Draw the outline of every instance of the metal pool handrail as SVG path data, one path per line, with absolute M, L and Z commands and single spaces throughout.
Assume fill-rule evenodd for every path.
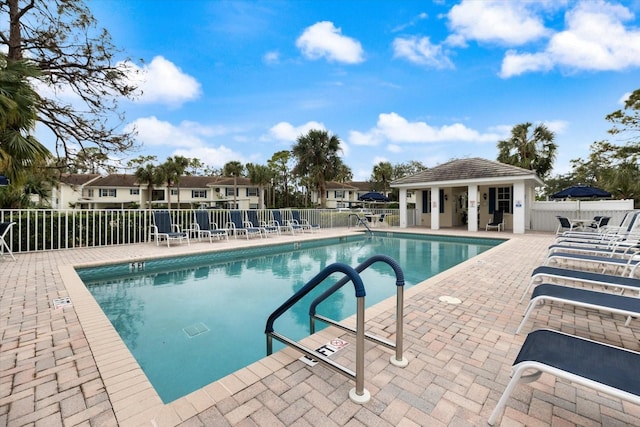
M 367 403 L 370 399 L 370 394 L 364 387 L 364 310 L 365 306 L 364 299 L 366 294 L 361 277 L 353 268 L 343 263 L 335 263 L 328 266 L 306 284 L 270 315 L 267 321 L 265 332 L 267 339 L 267 356 L 273 353 L 272 340 L 274 338 L 285 344 L 322 363 L 326 366 L 342 374 L 355 381 L 356 385 L 349 393 L 351 400 L 357 403 Z M 356 373 L 328 358 L 324 355 L 278 333 L 274 331 L 273 324 L 275 320 L 329 276 L 336 272 L 342 272 L 353 282 L 357 301 L 356 340 Z
M 365 218 L 358 216 L 360 215 L 355 214 L 351 213 L 353 214 L 349 214 L 349 217 L 355 216 L 357 218 L 357 222 L 361 223 L 364 227 L 368 230 L 369 234 L 373 235 L 373 233 L 372 231 L 365 220 Z
M 396 288 L 397 292 L 396 305 L 396 340 L 395 344 L 388 340 L 369 333 L 365 333 L 365 339 L 383 346 L 395 351 L 395 359 L 392 355 L 390 361 L 394 366 L 405 367 L 408 363 L 407 359 L 403 357 L 403 297 L 405 280 L 404 279 L 404 274 L 399 264 L 392 258 L 386 255 L 377 254 L 371 257 L 363 262 L 354 269 L 359 273 L 378 261 L 386 263 L 393 269 L 396 276 Z M 315 333 L 315 319 L 319 320 L 332 325 L 353 334 L 358 332 L 353 328 L 316 313 L 317 306 L 349 281 L 349 277 L 344 277 L 317 297 L 310 305 L 309 311 L 310 321 L 310 334 Z

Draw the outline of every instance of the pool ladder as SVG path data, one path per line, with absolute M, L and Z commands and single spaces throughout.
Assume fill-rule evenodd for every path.
M 272 313 L 267 320 L 265 331 L 267 342 L 267 355 L 271 355 L 273 351 L 273 338 L 294 349 L 355 381 L 355 387 L 349 391 L 349 398 L 356 403 L 367 403 L 370 399 L 370 394 L 364 387 L 364 341 L 366 340 L 386 347 L 396 351 L 391 357 L 389 362 L 398 367 L 404 367 L 408 365 L 408 361 L 403 355 L 403 313 L 404 275 L 398 263 L 391 257 L 384 255 L 375 255 L 354 268 L 342 263 L 334 263 L 325 268 Z M 273 325 L 276 319 L 286 312 L 301 299 L 333 273 L 343 272 L 345 276 L 325 291 L 312 302 L 309 309 L 310 321 L 310 333 L 315 333 L 315 320 L 319 320 L 355 335 L 356 339 L 356 372 L 337 363 L 318 351 L 308 348 L 289 338 L 275 331 Z M 388 340 L 365 332 L 364 324 L 365 298 L 366 293 L 360 273 L 375 262 L 385 262 L 393 269 L 396 276 L 396 343 Z M 316 313 L 316 309 L 318 305 L 348 282 L 353 282 L 357 306 L 356 313 L 356 328 L 345 325 Z
M 373 234 L 372 230 L 368 226 L 366 218 L 360 216 L 352 213 L 353 214 L 349 214 L 349 217 L 353 217 L 352 216 L 356 218 L 358 223 L 364 226 L 368 231 L 370 235 L 374 235 Z

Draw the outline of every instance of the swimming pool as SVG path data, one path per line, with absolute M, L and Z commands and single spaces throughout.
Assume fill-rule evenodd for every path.
M 412 286 L 502 242 L 498 240 L 406 235 L 399 233 L 386 233 L 375 237 L 354 236 L 286 244 L 146 261 L 142 263 L 122 264 L 78 269 L 78 274 L 112 323 L 164 402 L 169 402 L 239 369 L 265 356 L 264 325 L 269 314 L 324 267 L 335 262 L 343 262 L 354 267 L 374 254 L 385 254 L 397 260 L 405 273 L 406 287 Z M 361 274 L 367 292 L 367 307 L 395 294 L 395 276 L 389 266 L 376 264 Z M 311 300 L 327 287 L 321 286 L 276 322 L 277 331 L 298 340 L 308 335 L 308 307 Z M 319 313 L 335 319 L 342 319 L 356 312 L 352 288 L 346 287 L 319 306 Z M 327 286 L 342 277 L 337 275 Z

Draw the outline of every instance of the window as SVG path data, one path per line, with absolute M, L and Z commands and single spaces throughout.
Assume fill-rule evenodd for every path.
M 258 195 L 258 188 L 247 188 L 247 196 L 253 196 L 257 197 Z
M 160 201 L 165 200 L 165 197 L 164 190 L 153 190 L 152 193 L 152 201 Z
M 138 189 L 130 189 L 130 195 L 138 195 L 140 194 L 140 190 Z
M 205 190 L 192 190 L 192 198 L 206 198 L 207 196 L 207 191 Z
M 336 190 L 335 193 L 335 198 L 343 198 L 345 197 L 344 192 L 344 190 Z
M 496 190 L 496 209 L 502 211 L 506 213 L 511 213 L 512 202 L 511 197 L 511 187 L 498 187 Z
M 226 196 L 234 196 L 234 188 L 226 188 Z
M 86 192 L 86 196 L 90 198 L 94 197 L 94 190 L 92 189 L 87 189 Z
M 115 191 L 117 190 L 112 188 L 106 189 L 101 188 L 100 190 L 99 188 L 99 197 L 116 197 L 117 192 Z
M 178 195 L 178 189 L 171 189 L 171 193 L 169 193 L 173 196 L 174 196 Z

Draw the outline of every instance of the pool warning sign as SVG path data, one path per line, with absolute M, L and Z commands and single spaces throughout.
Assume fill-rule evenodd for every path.
M 338 338 L 336 338 L 314 350 L 317 352 L 327 357 L 329 357 L 338 351 L 348 346 L 349 342 L 343 340 Z M 319 362 L 305 355 L 298 359 L 310 366 L 314 366 Z

